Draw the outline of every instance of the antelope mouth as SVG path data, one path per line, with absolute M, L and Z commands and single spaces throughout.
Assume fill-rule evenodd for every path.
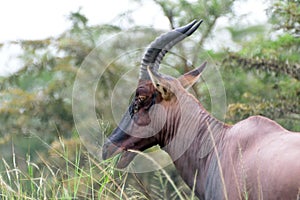
M 128 151 L 121 147 L 119 147 L 109 142 L 110 143 L 106 143 L 103 148 L 102 157 L 105 161 L 106 160 L 110 158 L 116 157 L 117 160 L 116 165 L 115 167 L 121 169 L 126 168 L 134 158 L 137 154 L 133 152 Z
M 126 151 L 125 151 L 121 153 L 121 156 L 117 162 L 116 167 L 120 169 L 122 169 L 128 166 L 134 158 L 136 155 L 137 154 L 132 152 Z

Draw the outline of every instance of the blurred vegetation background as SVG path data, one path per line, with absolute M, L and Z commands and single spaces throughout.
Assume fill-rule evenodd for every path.
M 80 10 L 69 14 L 68 18 L 73 24 L 71 29 L 67 30 L 58 37 L 51 37 L 41 40 L 11 42 L 11 45 L 19 45 L 23 50 L 19 58 L 22 65 L 19 71 L 7 77 L 0 77 L 0 192 L 2 197 L 9 198 L 13 197 L 39 199 L 55 198 L 86 199 L 90 198 L 107 199 L 177 199 L 181 198 L 161 171 L 142 174 L 130 174 L 114 172 L 109 164 L 99 163 L 90 156 L 81 143 L 75 127 L 72 112 L 72 90 L 77 71 L 85 58 L 97 45 L 113 35 L 127 30 L 127 37 L 137 38 L 135 42 L 124 39 L 122 44 L 117 42 L 100 50 L 101 59 L 117 57 L 124 51 L 124 47 L 131 49 L 143 48 L 164 30 L 157 31 L 146 27 L 137 26 L 129 31 L 124 27 L 110 24 L 88 25 L 88 18 Z M 154 4 L 158 5 L 170 24 L 169 29 L 183 25 L 195 19 L 205 20 L 196 34 L 197 42 L 192 46 L 181 44 L 176 48 L 195 64 L 202 62 L 208 55 L 220 71 L 226 91 L 227 103 L 226 122 L 232 124 L 253 115 L 264 115 L 276 121 L 289 130 L 300 132 L 300 0 L 271 1 L 267 10 L 268 24 L 243 25 L 239 23 L 232 6 L 237 2 L 243 3 L 243 0 L 200 0 L 196 1 L 178 0 L 151 0 Z M 111 116 L 110 99 L 112 90 L 123 73 L 131 69 L 128 65 L 114 61 L 106 71 L 101 80 L 101 88 L 96 91 L 96 111 L 99 122 L 99 129 L 108 134 L 116 125 L 112 118 L 106 116 Z M 168 166 L 166 170 L 185 199 L 196 199 L 180 178 L 173 166 Z M 229 32 L 234 48 L 213 48 L 209 45 L 217 35 L 214 31 L 225 31 Z M 194 87 L 195 94 L 206 109 L 210 110 L 210 98 L 207 88 L 199 84 Z M 185 60 L 169 59 L 167 55 L 164 64 L 175 68 L 182 73 L 191 69 Z M 215 29 L 216 22 L 224 17 L 228 19 L 228 25 L 221 30 Z M 133 0 L 143 5 L 145 0 Z M 139 57 L 130 62 L 140 63 Z M 129 99 L 119 99 L 127 104 Z M 133 19 L 128 19 L 133 24 Z

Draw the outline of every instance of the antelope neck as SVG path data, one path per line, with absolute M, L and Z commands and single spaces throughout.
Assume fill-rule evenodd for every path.
M 207 181 L 206 179 L 207 175 L 207 169 L 211 168 L 210 161 L 215 155 L 213 151 L 215 145 L 217 149 L 223 148 L 220 147 L 226 131 L 230 126 L 227 125 L 210 115 L 194 97 L 190 95 L 181 95 L 176 102 L 174 102 L 171 106 L 176 107 L 169 110 L 168 113 L 168 119 L 164 130 L 162 134 L 163 136 L 163 149 L 169 154 L 182 177 L 191 188 L 193 187 L 193 180 L 195 179 L 195 175 L 197 172 L 197 188 L 204 191 L 203 186 L 204 187 Z M 195 192 L 199 193 L 201 192 L 197 191 Z

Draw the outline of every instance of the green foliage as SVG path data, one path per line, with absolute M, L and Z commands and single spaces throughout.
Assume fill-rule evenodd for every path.
M 287 34 L 279 36 L 276 40 L 269 40 L 265 38 L 261 37 L 260 37 L 253 41 L 246 43 L 240 53 L 243 56 L 250 56 L 255 58 L 256 57 L 263 59 L 278 61 L 283 63 L 288 61 L 292 63 L 299 62 L 300 60 L 299 56 L 298 56 L 300 52 L 300 38 Z
M 249 41 L 249 36 L 251 40 L 252 38 L 265 32 L 266 27 L 263 25 L 252 25 L 254 26 L 240 27 L 242 26 L 233 27 L 233 26 L 225 28 L 230 32 L 231 36 L 231 37 L 234 42 L 241 43 L 245 41 Z M 251 41 L 251 45 L 252 43 L 254 41 Z
M 278 1 L 274 1 L 272 7 L 270 8 L 271 18 L 272 21 L 275 29 L 280 30 L 286 31 L 292 34 L 297 35 L 299 36 L 300 32 L 300 1 L 298 0 L 280 0 L 282 1 L 276 0 Z
M 295 131 L 299 130 L 299 124 L 300 80 L 299 66 L 298 62 L 283 63 L 277 59 L 259 58 L 257 54 L 256 57 L 250 57 L 245 54 L 245 49 L 243 49 L 240 54 L 238 53 L 228 54 L 228 56 L 223 62 L 223 66 L 226 67 L 222 74 L 226 85 L 228 104 L 229 102 L 227 121 L 234 122 L 252 115 L 263 115 L 280 122 L 285 127 Z M 233 75 L 235 78 L 231 79 Z M 268 54 L 263 55 L 268 56 Z
M 206 1 L 200 0 L 192 2 L 185 0 L 176 1 L 166 0 L 168 1 L 162 0 L 152 0 L 161 7 L 165 15 L 169 20 L 171 27 L 173 28 L 186 23 L 194 19 L 203 19 L 208 26 L 214 26 L 215 20 L 231 11 L 231 7 L 234 1 L 230 0 L 218 0 Z
M 229 104 L 228 109 L 227 120 L 232 123 L 252 115 L 263 115 L 275 120 L 290 130 L 299 131 L 300 109 L 300 92 L 299 84 L 300 78 L 300 59 L 299 55 L 300 51 L 300 39 L 295 35 L 297 28 L 296 17 L 294 11 L 278 13 L 280 9 L 296 9 L 292 6 L 300 2 L 288 1 L 283 1 L 279 2 L 275 2 L 270 9 L 272 12 L 270 15 L 275 29 L 279 29 L 290 30 L 289 33 L 279 34 L 273 39 L 269 36 L 271 33 L 256 31 L 257 35 L 253 35 L 252 39 L 247 39 L 248 32 L 246 35 L 240 34 L 239 28 L 231 28 L 229 29 L 234 39 L 238 37 L 235 41 L 242 47 L 240 51 L 226 53 L 222 62 L 224 68 L 223 75 L 227 93 L 227 97 Z M 289 29 L 282 24 L 275 24 L 279 21 L 286 23 L 291 23 L 286 21 L 288 16 L 293 21 Z

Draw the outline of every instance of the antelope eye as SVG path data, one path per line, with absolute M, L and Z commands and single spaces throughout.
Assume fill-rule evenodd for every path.
M 141 96 L 136 97 L 135 104 L 134 102 L 133 108 L 133 112 L 134 114 L 137 113 L 140 107 L 144 107 L 143 106 L 144 101 L 147 99 L 147 96 L 139 95 Z
M 138 99 L 139 103 L 144 101 L 146 98 L 146 96 L 138 96 Z

